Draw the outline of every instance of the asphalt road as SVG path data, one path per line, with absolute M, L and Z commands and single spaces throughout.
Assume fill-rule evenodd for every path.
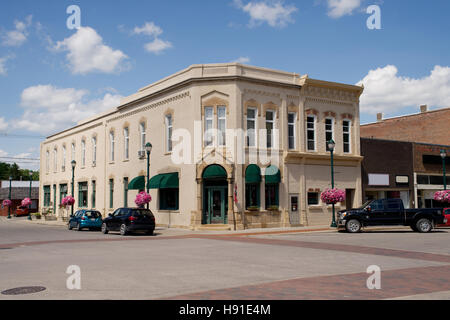
M 0 219 L 0 291 L 21 287 L 37 286 L 46 287 L 42 292 L 15 296 L 0 294 L 0 299 L 165 299 L 287 299 L 291 300 L 324 299 L 450 299 L 450 229 L 441 229 L 429 234 L 419 234 L 406 229 L 370 230 L 355 235 L 331 232 L 243 235 L 231 233 L 199 233 L 175 229 L 158 229 L 155 236 L 131 236 L 123 237 L 114 233 L 106 235 L 96 232 L 84 232 L 68 231 L 65 227 L 30 224 L 25 221 L 10 221 Z M 377 265 L 381 271 L 381 289 L 371 290 L 367 288 L 367 267 Z M 72 275 L 66 273 L 69 266 L 79 266 L 81 290 L 67 288 L 67 279 Z

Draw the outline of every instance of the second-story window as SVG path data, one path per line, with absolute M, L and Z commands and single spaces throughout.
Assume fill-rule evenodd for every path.
M 172 150 L 172 128 L 173 130 L 172 123 L 172 115 L 166 115 L 165 119 L 166 125 L 166 148 L 167 152 L 171 152 Z
M 296 113 L 288 113 L 288 148 L 291 150 L 296 149 Z
M 343 152 L 346 153 L 350 153 L 351 151 L 351 121 L 347 120 L 344 120 L 343 123 Z
M 219 106 L 218 109 L 217 119 L 218 135 L 218 145 L 221 146 L 225 146 L 226 144 L 226 107 L 222 106 Z
M 257 110 L 254 108 L 248 108 L 247 111 L 247 146 L 250 147 L 256 147 L 256 122 Z
M 124 136 L 124 159 L 127 160 L 129 159 L 129 129 L 130 128 L 126 127 L 123 132 Z
M 75 143 L 72 143 L 71 146 L 71 161 L 74 161 L 76 156 L 75 151 L 76 153 L 75 147 Z
M 63 156 L 62 161 L 62 169 L 63 173 L 65 171 L 66 161 L 66 146 L 64 145 L 62 149 Z
M 110 161 L 113 162 L 114 162 L 115 158 L 115 141 L 114 132 L 110 132 Z
M 272 148 L 273 144 L 273 136 L 274 122 L 275 112 L 271 110 L 267 110 L 269 111 L 266 111 L 266 131 L 267 137 L 266 135 L 267 141 L 267 148 Z
M 307 119 L 307 150 L 310 151 L 315 151 L 316 149 L 316 135 L 315 131 L 316 127 L 316 120 L 315 116 L 308 116 Z
M 49 173 L 50 169 L 50 155 L 49 151 L 46 151 L 46 172 Z
M 205 147 L 214 145 L 213 144 L 213 107 L 205 107 L 205 114 L 204 119 L 205 123 L 204 124 L 204 139 Z
M 94 137 L 92 139 L 92 163 L 95 167 L 96 163 L 97 149 L 97 139 L 98 138 Z
M 53 151 L 54 159 L 54 172 L 57 172 L 57 151 L 56 147 Z
M 81 164 L 83 168 L 86 164 L 86 145 L 85 140 L 82 140 L 81 145 L 82 151 L 81 149 L 82 155 L 82 162 Z
M 327 118 L 325 121 L 325 136 L 326 140 L 325 142 L 327 151 L 330 151 L 328 144 L 328 142 L 334 139 L 334 119 L 330 118 Z
M 140 124 L 140 151 L 145 151 L 146 139 L 146 126 L 144 122 L 143 122 L 141 123 Z

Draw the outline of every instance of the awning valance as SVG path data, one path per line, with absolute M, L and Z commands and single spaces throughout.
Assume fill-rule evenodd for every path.
M 218 165 L 212 165 L 208 167 L 207 167 L 203 173 L 203 178 L 208 179 L 217 178 L 221 178 L 225 179 L 227 178 L 227 174 L 226 170 L 222 167 Z
M 128 190 L 145 190 L 145 176 L 139 176 L 135 178 L 128 184 Z
M 265 183 L 268 184 L 277 184 L 281 182 L 281 175 L 279 169 L 275 166 L 271 165 L 273 166 L 269 166 L 265 171 Z
M 261 181 L 261 172 L 260 168 L 256 165 L 254 164 L 252 164 L 247 167 L 245 175 L 245 182 L 248 183 L 260 183 Z
M 167 173 L 165 174 L 160 174 L 153 177 L 149 180 L 149 189 L 166 189 L 179 188 L 179 178 L 178 173 Z

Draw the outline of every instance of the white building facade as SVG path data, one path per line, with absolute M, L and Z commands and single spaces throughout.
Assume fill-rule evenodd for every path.
M 135 197 L 139 191 L 149 188 L 153 200 L 150 204 L 158 225 L 194 229 L 210 225 L 220 225 L 232 229 L 310 225 L 325 225 L 331 223 L 331 208 L 320 201 L 320 193 L 331 186 L 330 152 L 326 142 L 332 139 L 337 143 L 334 151 L 335 187 L 346 190 L 347 202 L 338 205 L 338 209 L 358 206 L 361 202 L 361 166 L 359 124 L 359 98 L 364 88 L 356 86 L 316 80 L 292 73 L 230 63 L 226 64 L 195 65 L 141 89 L 135 94 L 123 99 L 119 107 L 81 122 L 77 126 L 48 137 L 41 145 L 40 210 L 49 210 L 58 216 L 67 215 L 67 210 L 59 208 L 62 198 L 72 193 L 72 172 L 71 161 L 75 159 L 74 184 L 75 210 L 83 208 L 96 209 L 105 216 L 120 207 L 133 207 Z M 149 141 L 153 146 L 150 157 L 150 180 L 147 182 L 147 159 L 144 147 Z

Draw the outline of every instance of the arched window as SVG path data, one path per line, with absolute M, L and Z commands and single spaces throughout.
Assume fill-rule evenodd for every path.
M 115 140 L 114 133 L 112 130 L 110 133 L 110 162 L 114 162 L 115 160 Z

